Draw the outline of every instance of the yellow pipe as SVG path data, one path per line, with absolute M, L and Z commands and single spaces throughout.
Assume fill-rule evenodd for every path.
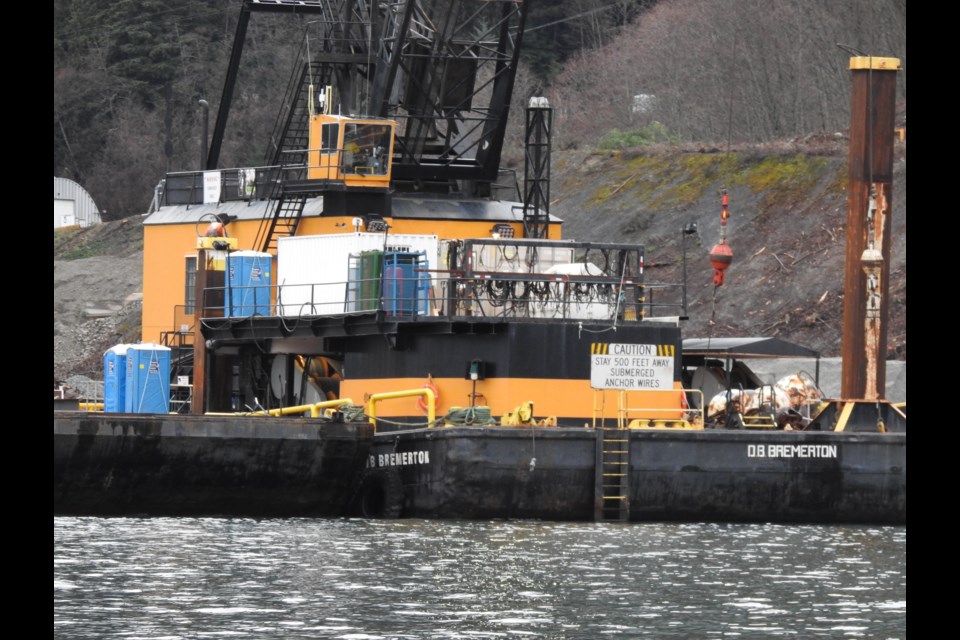
M 214 416 L 236 416 L 240 415 L 247 416 L 276 416 L 300 414 L 310 411 L 311 417 L 320 417 L 323 409 L 341 406 L 354 403 L 351 398 L 343 398 L 342 399 L 332 400 L 306 405 L 301 405 L 297 406 L 243 413 L 236 413 L 207 412 L 203 415 Z
M 651 397 L 647 394 L 655 393 L 658 397 L 670 390 L 652 391 L 620 391 L 620 405 L 619 410 L 622 415 L 624 423 L 637 421 L 629 418 L 629 413 L 643 413 L 648 415 L 642 420 L 660 420 L 675 422 L 686 419 L 688 414 L 693 414 L 694 419 L 702 424 L 704 417 L 704 400 L 702 390 L 677 388 L 672 391 L 678 394 L 678 406 L 670 408 L 661 405 L 649 406 L 627 406 L 628 393 L 632 394 L 632 398 L 640 397 L 641 399 Z M 699 397 L 699 409 L 683 406 L 686 394 L 692 394 Z
M 81 410 L 91 412 L 104 410 L 104 403 L 100 402 L 80 402 L 77 407 Z
M 367 413 L 372 425 L 376 426 L 376 405 L 378 401 L 383 400 L 402 398 L 417 396 L 425 396 L 427 400 L 428 410 L 428 424 L 432 427 L 436 417 L 436 397 L 432 389 L 424 387 L 417 389 L 404 391 L 386 392 L 369 395 L 369 407 Z

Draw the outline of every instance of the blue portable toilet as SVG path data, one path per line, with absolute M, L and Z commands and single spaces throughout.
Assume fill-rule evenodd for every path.
M 384 255 L 384 309 L 388 315 L 411 316 L 416 315 L 418 311 L 418 299 L 422 284 L 421 277 L 418 271 L 421 263 L 425 258 L 425 252 L 391 252 Z
M 126 366 L 126 356 L 129 344 L 118 344 L 104 352 L 104 412 L 125 412 Z
M 126 373 L 125 406 L 127 413 L 169 413 L 170 401 L 170 385 L 171 349 L 161 345 L 149 344 L 128 345 L 126 357 Z
M 237 251 L 228 254 L 226 268 L 226 284 L 227 296 L 226 317 L 270 316 L 270 290 L 272 254 L 253 251 Z

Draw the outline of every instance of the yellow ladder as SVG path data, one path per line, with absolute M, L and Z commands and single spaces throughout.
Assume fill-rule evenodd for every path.
M 625 522 L 629 520 L 629 430 L 614 428 L 600 428 L 598 440 L 598 464 L 595 513 L 595 520 Z

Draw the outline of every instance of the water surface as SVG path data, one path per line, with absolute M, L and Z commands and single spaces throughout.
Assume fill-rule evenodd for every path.
M 346 638 L 597 638 L 610 636 L 662 638 L 906 638 L 906 528 L 768 525 L 547 523 L 534 521 L 455 521 L 327 519 L 85 518 L 54 517 L 54 633 L 56 638 Z

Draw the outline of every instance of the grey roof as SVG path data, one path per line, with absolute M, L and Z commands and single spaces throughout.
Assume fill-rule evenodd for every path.
M 683 355 L 725 356 L 743 358 L 768 358 L 793 357 L 820 358 L 820 353 L 814 350 L 779 338 L 769 337 L 742 337 L 738 338 L 689 338 L 683 340 Z
M 199 221 L 206 215 L 208 220 L 210 215 L 224 213 L 235 217 L 239 220 L 262 220 L 267 208 L 268 201 L 262 200 L 240 201 L 229 201 L 215 204 L 170 205 L 161 207 L 155 212 L 147 216 L 144 220 L 144 225 L 152 225 L 194 223 Z M 304 216 L 311 217 L 319 216 L 322 211 L 323 199 L 319 198 L 308 199 L 305 205 Z
M 392 200 L 393 217 L 403 219 L 486 220 L 493 222 L 523 222 L 522 203 L 501 201 L 394 196 Z M 196 223 L 205 215 L 221 213 L 236 216 L 238 220 L 259 220 L 263 218 L 269 201 L 261 200 L 244 201 L 240 200 L 211 204 L 174 205 L 164 206 L 145 218 L 144 225 Z M 323 197 L 307 199 L 303 213 L 304 217 L 319 217 L 323 210 Z M 551 223 L 562 223 L 558 217 L 551 216 Z

